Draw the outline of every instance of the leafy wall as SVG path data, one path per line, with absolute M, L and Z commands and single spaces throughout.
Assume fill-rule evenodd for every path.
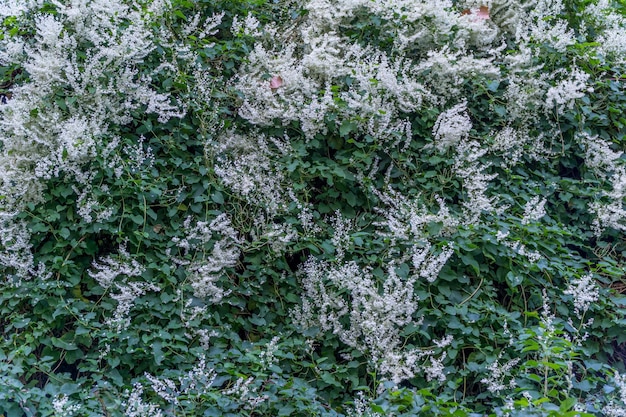
M 1 0 L 0 230 L 0 412 L 5 415 L 206 416 L 542 415 L 559 416 L 626 416 L 624 282 L 626 167 L 624 154 L 626 25 L 623 3 L 604 0 L 487 0 L 483 1 L 375 0 L 212 1 L 160 0 Z

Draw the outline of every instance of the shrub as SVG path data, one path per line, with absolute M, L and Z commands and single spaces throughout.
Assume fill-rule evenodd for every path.
M 625 5 L 604 0 L 366 1 L 351 0 L 235 1 L 139 0 L 1 1 L 0 54 L 3 102 L 0 108 L 0 262 L 1 268 L 0 411 L 3 415 L 252 416 L 269 415 L 621 416 L 626 414 L 624 287 L 626 166 L 623 150 L 626 100 L 622 83 L 626 51 Z

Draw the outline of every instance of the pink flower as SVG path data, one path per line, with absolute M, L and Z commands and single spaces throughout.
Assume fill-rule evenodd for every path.
M 482 19 L 489 19 L 490 17 L 489 12 L 489 8 L 485 6 L 481 6 L 478 11 L 476 16 Z
M 279 87 L 283 86 L 284 82 L 281 76 L 273 76 L 270 81 L 270 85 L 269 85 L 272 90 L 278 89 Z
M 490 9 L 486 6 L 480 6 L 480 8 L 476 11 L 475 16 L 480 19 L 484 19 L 485 20 L 490 19 L 489 10 Z M 472 10 L 468 9 L 466 9 L 460 14 L 464 15 L 473 14 Z

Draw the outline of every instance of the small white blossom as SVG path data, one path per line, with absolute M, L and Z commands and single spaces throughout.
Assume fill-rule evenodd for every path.
M 502 354 L 500 353 L 497 360 L 487 366 L 487 370 L 491 373 L 487 377 L 482 379 L 480 382 L 487 385 L 487 390 L 494 394 L 499 395 L 502 390 L 515 388 L 517 385 L 514 379 L 510 379 L 508 383 L 505 382 L 505 379 L 510 376 L 510 371 L 519 363 L 520 359 L 516 358 L 506 362 L 505 364 L 500 364 L 499 361 L 501 358 Z
M 263 366 L 267 368 L 272 366 L 275 360 L 275 356 L 274 355 L 277 349 L 277 345 L 280 340 L 280 337 L 276 336 L 271 339 L 271 341 L 265 346 L 265 350 L 260 353 L 260 362 Z
M 440 151 L 444 151 L 456 145 L 462 140 L 466 139 L 472 127 L 471 121 L 467 112 L 467 101 L 463 101 L 450 109 L 440 114 L 433 128 L 433 133 L 436 148 Z
M 434 357 L 430 357 L 430 365 L 425 367 L 426 377 L 427 381 L 430 381 L 434 379 L 438 380 L 440 382 L 446 382 L 446 375 L 444 371 L 445 369 L 443 362 L 448 354 L 444 351 L 440 358 L 436 359 Z
M 524 208 L 524 214 L 521 223 L 524 225 L 540 220 L 546 213 L 545 208 L 546 198 L 540 199 L 542 198 L 538 196 L 534 196 L 531 200 L 527 202 Z
M 99 285 L 106 289 L 110 288 L 114 281 L 118 276 L 131 277 L 139 277 L 144 273 L 145 269 L 138 261 L 130 256 L 125 246 L 120 246 L 116 256 L 109 255 L 99 260 L 92 263 L 92 269 L 88 271 L 89 276 L 97 281 Z
M 350 233 L 354 223 L 349 219 L 344 218 L 339 210 L 337 210 L 331 220 L 334 233 L 332 238 L 332 242 L 335 247 L 337 261 L 342 261 L 345 255 L 345 252 L 348 248 L 350 244 Z
M 565 109 L 570 109 L 573 107 L 575 98 L 576 99 L 582 98 L 589 89 L 587 85 L 587 81 L 589 78 L 589 74 L 579 69 L 575 69 L 568 72 L 568 77 L 565 79 L 560 81 L 554 86 L 549 88 L 546 95 L 546 109 L 551 110 L 556 109 L 557 114 L 562 114 Z
M 582 132 L 576 135 L 576 138 L 581 145 L 585 147 L 585 163 L 588 167 L 592 168 L 595 172 L 605 178 L 609 172 L 615 170 L 619 161 L 623 154 L 621 151 L 614 151 L 611 147 L 611 143 L 603 139 L 596 135 L 592 136 L 586 132 Z
M 138 382 L 133 385 L 133 389 L 123 403 L 125 408 L 124 415 L 128 417 L 163 417 L 162 410 L 161 410 L 158 405 L 144 402 L 142 398 L 144 387 Z
M 71 417 L 75 415 L 79 412 L 82 407 L 69 399 L 65 394 L 61 394 L 52 401 L 53 408 L 55 417 Z
M 572 296 L 576 315 L 580 318 L 588 311 L 589 307 L 599 299 L 599 288 L 597 283 L 594 279 L 591 273 L 580 277 L 572 279 L 568 284 L 567 288 L 564 290 L 564 294 Z
M 109 325 L 113 329 L 119 332 L 127 328 L 130 324 L 130 318 L 129 314 L 131 309 L 134 305 L 136 299 L 141 296 L 145 295 L 146 291 L 152 291 L 159 292 L 160 288 L 152 283 L 140 282 L 129 282 L 125 283 L 116 283 L 114 284 L 118 291 L 119 292 L 111 293 L 110 297 L 117 302 L 117 306 L 112 317 L 106 319 L 105 323 Z
M 623 375 L 616 371 L 614 378 L 614 382 L 619 391 L 619 404 L 617 400 L 612 400 L 602 409 L 603 413 L 609 417 L 626 417 L 626 375 Z

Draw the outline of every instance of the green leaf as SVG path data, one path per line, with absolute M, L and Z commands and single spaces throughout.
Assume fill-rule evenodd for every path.
M 561 402 L 561 403 L 559 407 L 559 411 L 561 412 L 565 412 L 569 411 L 577 402 L 577 399 L 572 397 L 570 397 Z
M 341 125 L 339 131 L 339 132 L 342 137 L 346 137 L 352 132 L 356 131 L 358 127 L 359 126 L 355 123 L 350 121 L 344 120 Z
M 52 345 L 58 348 L 70 351 L 78 349 L 78 347 L 73 343 L 69 343 L 61 339 L 62 338 L 51 337 L 51 341 Z
M 152 344 L 152 350 L 153 356 L 157 365 L 159 365 L 163 362 L 164 358 L 164 356 L 162 350 L 162 342 L 160 341 L 153 341 Z
M 515 274 L 511 271 L 509 271 L 506 276 L 506 280 L 508 284 L 511 288 L 515 288 L 522 284 L 524 280 L 523 281 L 523 277 Z
M 224 204 L 224 198 L 222 193 L 218 191 L 215 191 L 211 196 L 212 201 L 213 201 L 218 204 Z
M 475 272 L 476 274 L 480 274 L 480 267 L 478 263 L 472 256 L 467 254 L 464 254 L 460 256 L 460 258 L 464 265 L 471 266 Z

